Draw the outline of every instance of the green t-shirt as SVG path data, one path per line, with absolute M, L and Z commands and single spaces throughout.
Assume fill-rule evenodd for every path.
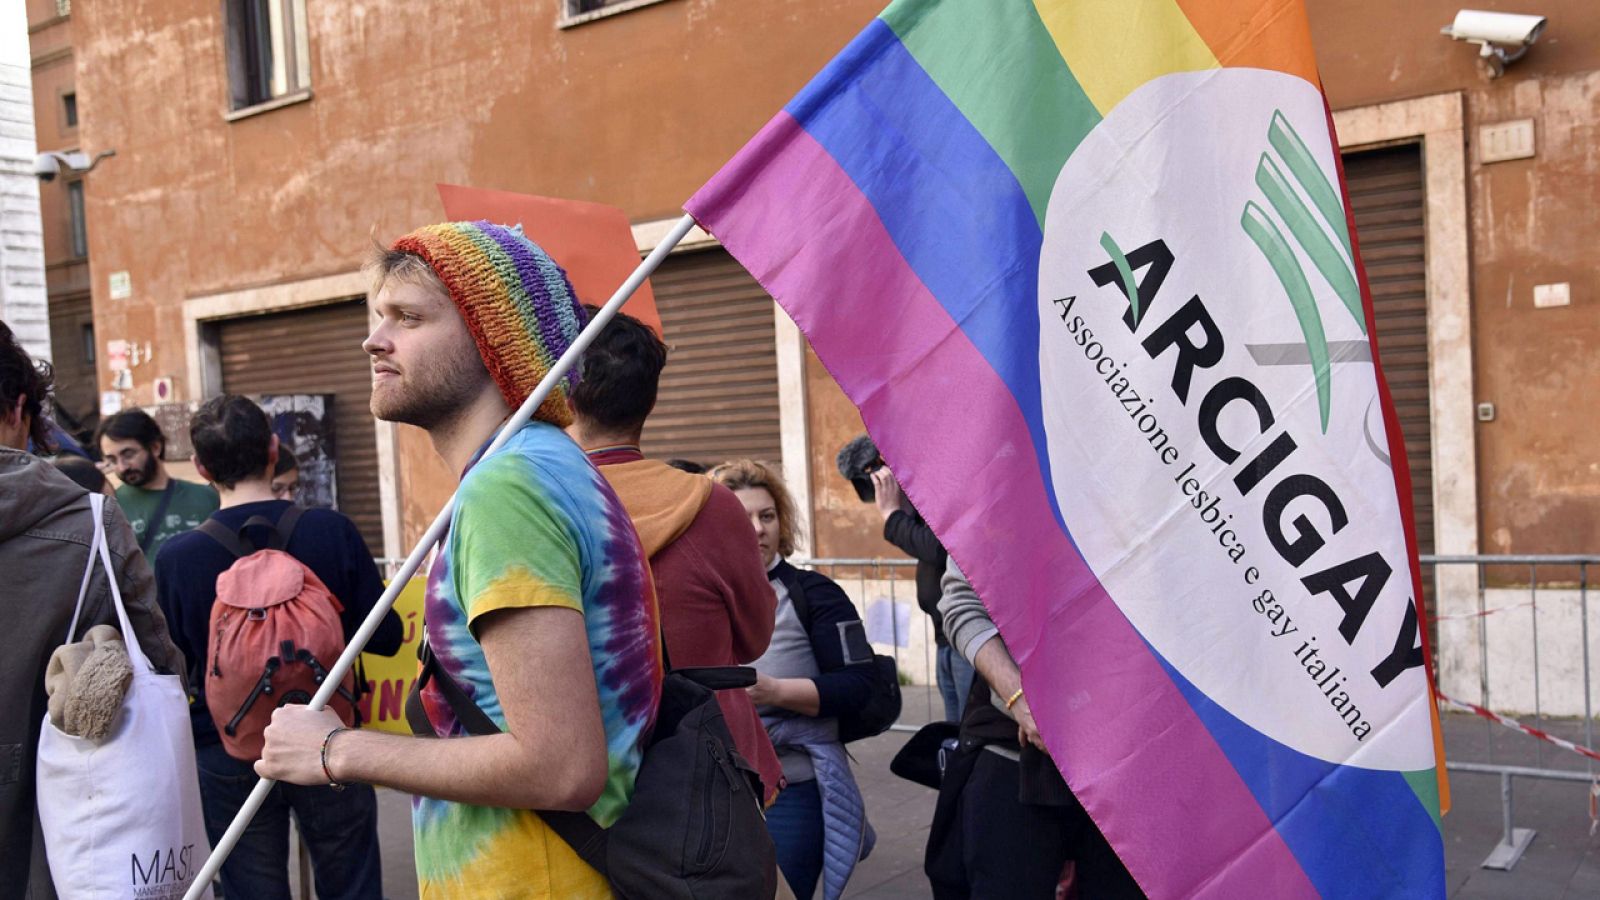
M 220 507 L 218 495 L 209 485 L 171 479 L 173 494 L 160 523 L 151 523 L 161 502 L 163 491 L 152 491 L 130 485 L 122 485 L 116 489 L 116 498 L 131 525 L 136 537 L 145 549 L 145 558 L 153 562 L 161 547 L 170 537 L 196 528 Z M 154 527 L 154 537 L 146 544 L 145 539 L 147 532 Z

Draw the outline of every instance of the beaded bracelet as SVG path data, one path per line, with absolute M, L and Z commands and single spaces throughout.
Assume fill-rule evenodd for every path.
M 346 785 L 335 780 L 331 773 L 329 765 L 329 752 L 332 739 L 336 734 L 351 729 L 341 726 L 333 729 L 326 735 L 322 744 L 320 754 L 320 759 L 323 772 L 328 781 L 328 786 L 336 791 L 342 791 Z
M 1005 707 L 1007 711 L 1011 710 L 1014 706 L 1023 696 L 1023 689 L 1019 687 L 1005 702 Z

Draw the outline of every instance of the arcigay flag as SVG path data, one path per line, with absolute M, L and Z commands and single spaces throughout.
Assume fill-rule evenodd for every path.
M 1021 669 L 1027 694 L 1056 763 L 1141 885 L 1154 897 L 1443 896 L 1440 753 L 1429 686 L 1404 448 L 1376 359 L 1372 310 L 1300 0 L 905 0 L 892 4 L 686 206 L 790 313 L 851 399 L 913 500 L 984 597 Z

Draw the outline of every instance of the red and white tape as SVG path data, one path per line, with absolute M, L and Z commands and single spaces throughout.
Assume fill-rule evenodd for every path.
M 1475 705 L 1450 698 L 1440 693 L 1437 697 L 1442 704 L 1466 711 L 1496 722 L 1568 751 L 1600 762 L 1600 753 L 1591 748 L 1579 745 L 1550 734 L 1542 730 L 1523 724 L 1516 720 Z
M 1525 725 L 1515 719 L 1495 713 L 1482 707 L 1456 700 L 1436 692 L 1437 697 L 1441 704 L 1463 710 L 1498 723 L 1581 756 L 1594 760 L 1600 760 L 1600 752 L 1554 736 L 1542 730 Z M 1591 782 L 1588 799 L 1588 810 L 1591 821 L 1590 836 L 1594 836 L 1600 829 L 1600 775 Z
M 1475 619 L 1494 615 L 1498 613 L 1519 609 L 1534 607 L 1534 603 L 1530 601 L 1522 603 L 1492 608 L 1477 612 L 1449 615 L 1437 615 L 1432 618 L 1436 622 L 1441 621 Z

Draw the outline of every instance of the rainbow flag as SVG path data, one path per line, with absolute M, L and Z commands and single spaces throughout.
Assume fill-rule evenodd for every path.
M 1013 654 L 1054 760 L 1140 884 L 1154 897 L 1443 896 L 1442 757 L 1428 674 L 1404 447 L 1376 358 L 1372 308 L 1300 0 L 903 0 L 892 4 L 686 205 L 783 305 L 852 400 L 914 501 L 983 596 Z

